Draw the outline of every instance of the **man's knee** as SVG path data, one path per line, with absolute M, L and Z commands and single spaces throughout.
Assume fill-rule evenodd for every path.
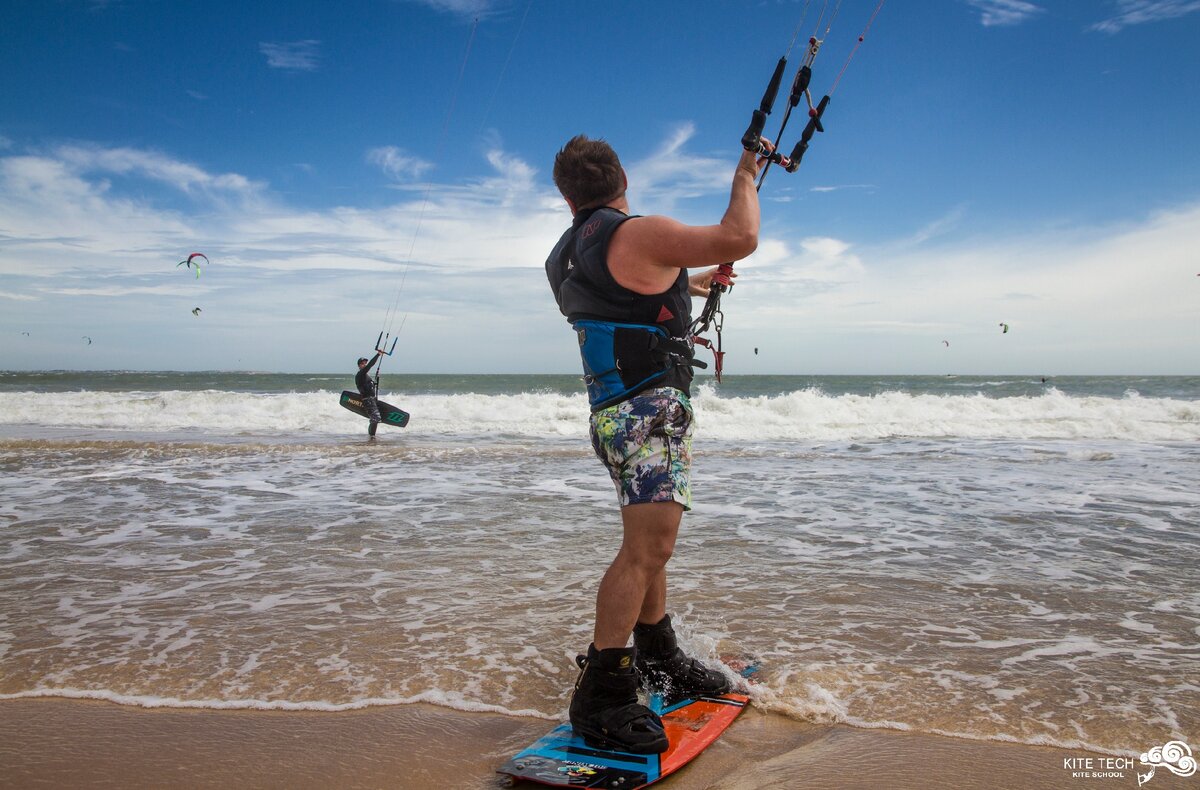
M 644 562 L 648 568 L 656 571 L 666 567 L 673 554 L 674 541 L 668 543 L 664 541 L 646 547 L 644 555 Z
M 659 502 L 626 506 L 622 511 L 624 530 L 623 547 L 630 552 L 632 560 L 653 570 L 662 569 L 672 556 L 677 534 L 683 511 L 683 506 L 676 502 Z

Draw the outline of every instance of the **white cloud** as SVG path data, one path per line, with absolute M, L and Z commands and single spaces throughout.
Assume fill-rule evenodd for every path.
M 981 21 L 984 26 L 1002 26 L 1019 24 L 1044 10 L 1033 3 L 1022 0 L 964 0 L 967 4 L 980 10 L 981 14 Z
M 257 191 L 263 186 L 235 173 L 211 174 L 197 166 L 176 160 L 157 152 L 128 148 L 103 148 L 96 146 L 69 145 L 61 147 L 54 152 L 55 158 L 79 172 L 99 171 L 123 175 L 136 175 L 166 184 L 182 192 L 205 190 L 249 194 Z
M 168 286 L 133 287 L 129 286 L 99 286 L 101 287 L 49 288 L 43 289 L 44 293 L 69 296 L 104 297 L 113 297 L 135 295 L 179 295 L 192 294 L 196 292 L 180 287 Z
M 935 219 L 919 229 L 913 234 L 901 243 L 905 245 L 915 246 L 947 233 L 960 225 L 966 215 L 966 206 L 956 206 L 942 216 Z
M 780 285 L 802 285 L 823 290 L 843 288 L 862 279 L 866 268 L 858 255 L 852 252 L 852 245 L 845 241 L 829 237 L 806 237 L 793 245 L 778 239 L 770 239 L 760 242 L 758 251 L 739 268 L 749 272 L 749 280 Z
M 259 47 L 260 52 L 267 57 L 268 66 L 279 69 L 297 71 L 315 71 L 318 66 L 319 55 L 318 48 L 320 44 L 319 40 L 308 39 L 289 42 L 260 42 Z
M 681 199 L 695 198 L 728 191 L 736 163 L 735 159 L 707 156 L 690 151 L 685 147 L 695 134 L 695 126 L 689 122 L 680 124 L 670 133 L 659 148 L 641 161 L 625 165 L 629 177 L 631 201 L 655 213 L 671 213 Z
M 344 363 L 345 349 L 372 340 L 389 305 L 410 316 L 404 331 L 408 370 L 490 370 L 573 370 L 577 362 L 541 270 L 546 255 L 570 220 L 562 200 L 529 163 L 497 146 L 486 152 L 487 172 L 472 181 L 398 192 L 394 204 L 374 209 L 349 205 L 316 210 L 296 208 L 258 184 L 253 202 L 232 202 L 215 183 L 254 184 L 237 173 L 223 178 L 161 153 L 76 144 L 36 156 L 0 155 L 0 234 L 6 239 L 0 259 L 0 333 L 60 324 L 66 339 L 103 328 L 112 348 L 120 336 L 131 357 L 109 363 L 132 368 L 183 364 L 202 352 L 207 367 L 236 367 L 237 348 L 272 347 L 274 367 L 295 370 L 333 369 Z M 787 338 L 770 356 L 779 370 L 940 372 L 946 356 L 922 357 L 923 347 L 955 354 L 981 372 L 1014 369 L 1054 372 L 1182 372 L 1195 361 L 1194 250 L 1200 248 L 1200 205 L 1188 206 L 1129 225 L 914 247 L 967 215 L 958 208 L 888 244 L 868 247 L 852 238 L 790 236 L 787 224 L 762 238 L 755 256 L 739 264 L 737 287 L 725 301 L 727 348 L 769 337 Z M 653 176 L 651 193 L 669 192 L 675 177 L 699 191 L 706 182 L 649 161 L 632 165 Z M 726 195 L 734 162 L 714 159 L 708 193 Z M 186 210 L 167 206 L 146 184 L 166 184 L 193 197 Z M 199 281 L 174 263 L 196 249 L 211 259 Z M 652 155 L 688 160 L 686 127 Z M 199 348 L 186 332 L 197 332 L 192 307 L 202 306 L 206 342 Z M 190 349 L 177 357 L 142 360 L 160 347 Z M 993 335 L 998 320 L 1012 325 L 1002 344 Z M 0 344 L 0 369 L 12 352 Z
M 816 253 L 815 278 L 800 278 L 805 258 L 798 255 L 795 275 L 760 283 L 757 271 L 742 277 L 742 297 L 757 304 L 739 319 L 733 316 L 733 301 L 726 305 L 727 327 L 744 321 L 743 332 L 759 336 L 768 331 L 799 339 L 796 354 L 809 370 L 846 370 L 850 364 L 862 371 L 947 372 L 942 366 L 953 365 L 956 371 L 1069 372 L 1190 372 L 1196 363 L 1194 348 L 1195 306 L 1187 287 L 1195 277 L 1193 251 L 1200 245 L 1200 205 L 1152 216 L 1136 226 L 1071 233 L 1052 233 L 989 244 L 973 241 L 956 248 L 914 251 L 905 244 L 860 251 L 853 262 L 839 244 L 824 242 L 805 251 Z M 950 340 L 954 356 L 942 354 L 942 339 Z M 998 322 L 1008 323 L 1012 331 L 1001 337 Z M 822 270 L 831 278 L 821 282 Z
M 813 192 L 822 193 L 853 189 L 858 189 L 867 190 L 878 189 L 877 185 L 871 184 L 848 184 L 844 185 L 815 186 L 810 187 L 808 191 Z
M 418 181 L 422 175 L 433 167 L 433 163 L 408 154 L 401 149 L 394 146 L 386 146 L 370 149 L 366 156 L 368 162 L 379 167 L 386 173 L 399 181 Z
M 482 18 L 491 16 L 506 5 L 493 0 L 409 0 L 418 4 L 423 5 L 437 11 L 448 13 L 467 19 Z
M 533 179 L 536 174 L 537 170 L 524 161 L 508 155 L 503 151 L 496 148 L 487 152 L 486 159 L 498 173 L 500 178 L 511 183 L 519 189 L 533 189 Z
M 110 183 L 61 159 L 50 156 L 14 156 L 0 158 L 0 233 L 6 237 L 5 253 L 0 259 L 0 273 L 20 273 L 32 276 L 51 276 L 59 272 L 114 263 L 134 245 L 154 245 L 153 240 L 188 236 L 188 225 L 173 212 L 151 207 L 134 200 L 114 195 Z
M 1093 25 L 1091 29 L 1114 34 L 1127 26 L 1156 22 L 1180 17 L 1200 10 L 1200 0 L 1117 0 L 1118 14 Z

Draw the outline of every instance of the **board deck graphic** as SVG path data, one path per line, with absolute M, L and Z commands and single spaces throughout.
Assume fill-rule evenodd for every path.
M 582 738 L 574 735 L 570 724 L 561 725 L 505 763 L 498 772 L 511 788 L 520 780 L 558 787 L 601 787 L 633 790 L 653 784 L 687 764 L 719 737 L 750 701 L 744 694 L 731 693 L 683 700 L 664 708 L 661 697 L 652 694 L 649 707 L 660 714 L 670 746 L 663 754 L 641 755 L 589 747 Z
M 390 404 L 378 400 L 376 401 L 382 419 L 380 424 L 392 425 L 398 427 L 404 427 L 409 423 L 410 414 Z M 340 405 L 360 416 L 367 418 L 367 414 L 363 407 L 362 397 L 357 391 L 343 391 L 340 400 Z

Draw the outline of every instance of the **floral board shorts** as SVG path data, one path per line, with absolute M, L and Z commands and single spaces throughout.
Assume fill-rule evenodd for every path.
M 646 503 L 677 501 L 687 510 L 691 510 L 690 472 L 693 413 L 689 398 L 677 388 L 663 387 L 645 391 L 630 399 L 593 413 L 590 422 L 593 448 L 608 470 L 615 485 L 621 506 Z

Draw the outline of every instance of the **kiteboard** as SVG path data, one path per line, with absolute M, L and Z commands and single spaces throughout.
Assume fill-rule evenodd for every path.
M 588 746 L 583 738 L 575 735 L 569 723 L 562 724 L 510 759 L 497 771 L 502 785 L 512 787 L 523 781 L 554 787 L 615 788 L 634 790 L 654 784 L 686 765 L 710 745 L 726 730 L 749 703 L 749 696 L 737 692 L 672 701 L 669 705 L 660 694 L 651 694 L 648 707 L 660 716 L 669 742 L 668 749 L 661 754 L 636 754 Z M 758 661 L 732 666 L 748 679 L 758 670 Z
M 377 400 L 377 406 L 379 410 L 382 424 L 387 424 L 399 427 L 404 427 L 409 423 L 410 414 L 390 404 Z M 362 395 L 355 391 L 343 391 L 340 400 L 341 406 L 365 418 L 370 418 L 363 406 Z

